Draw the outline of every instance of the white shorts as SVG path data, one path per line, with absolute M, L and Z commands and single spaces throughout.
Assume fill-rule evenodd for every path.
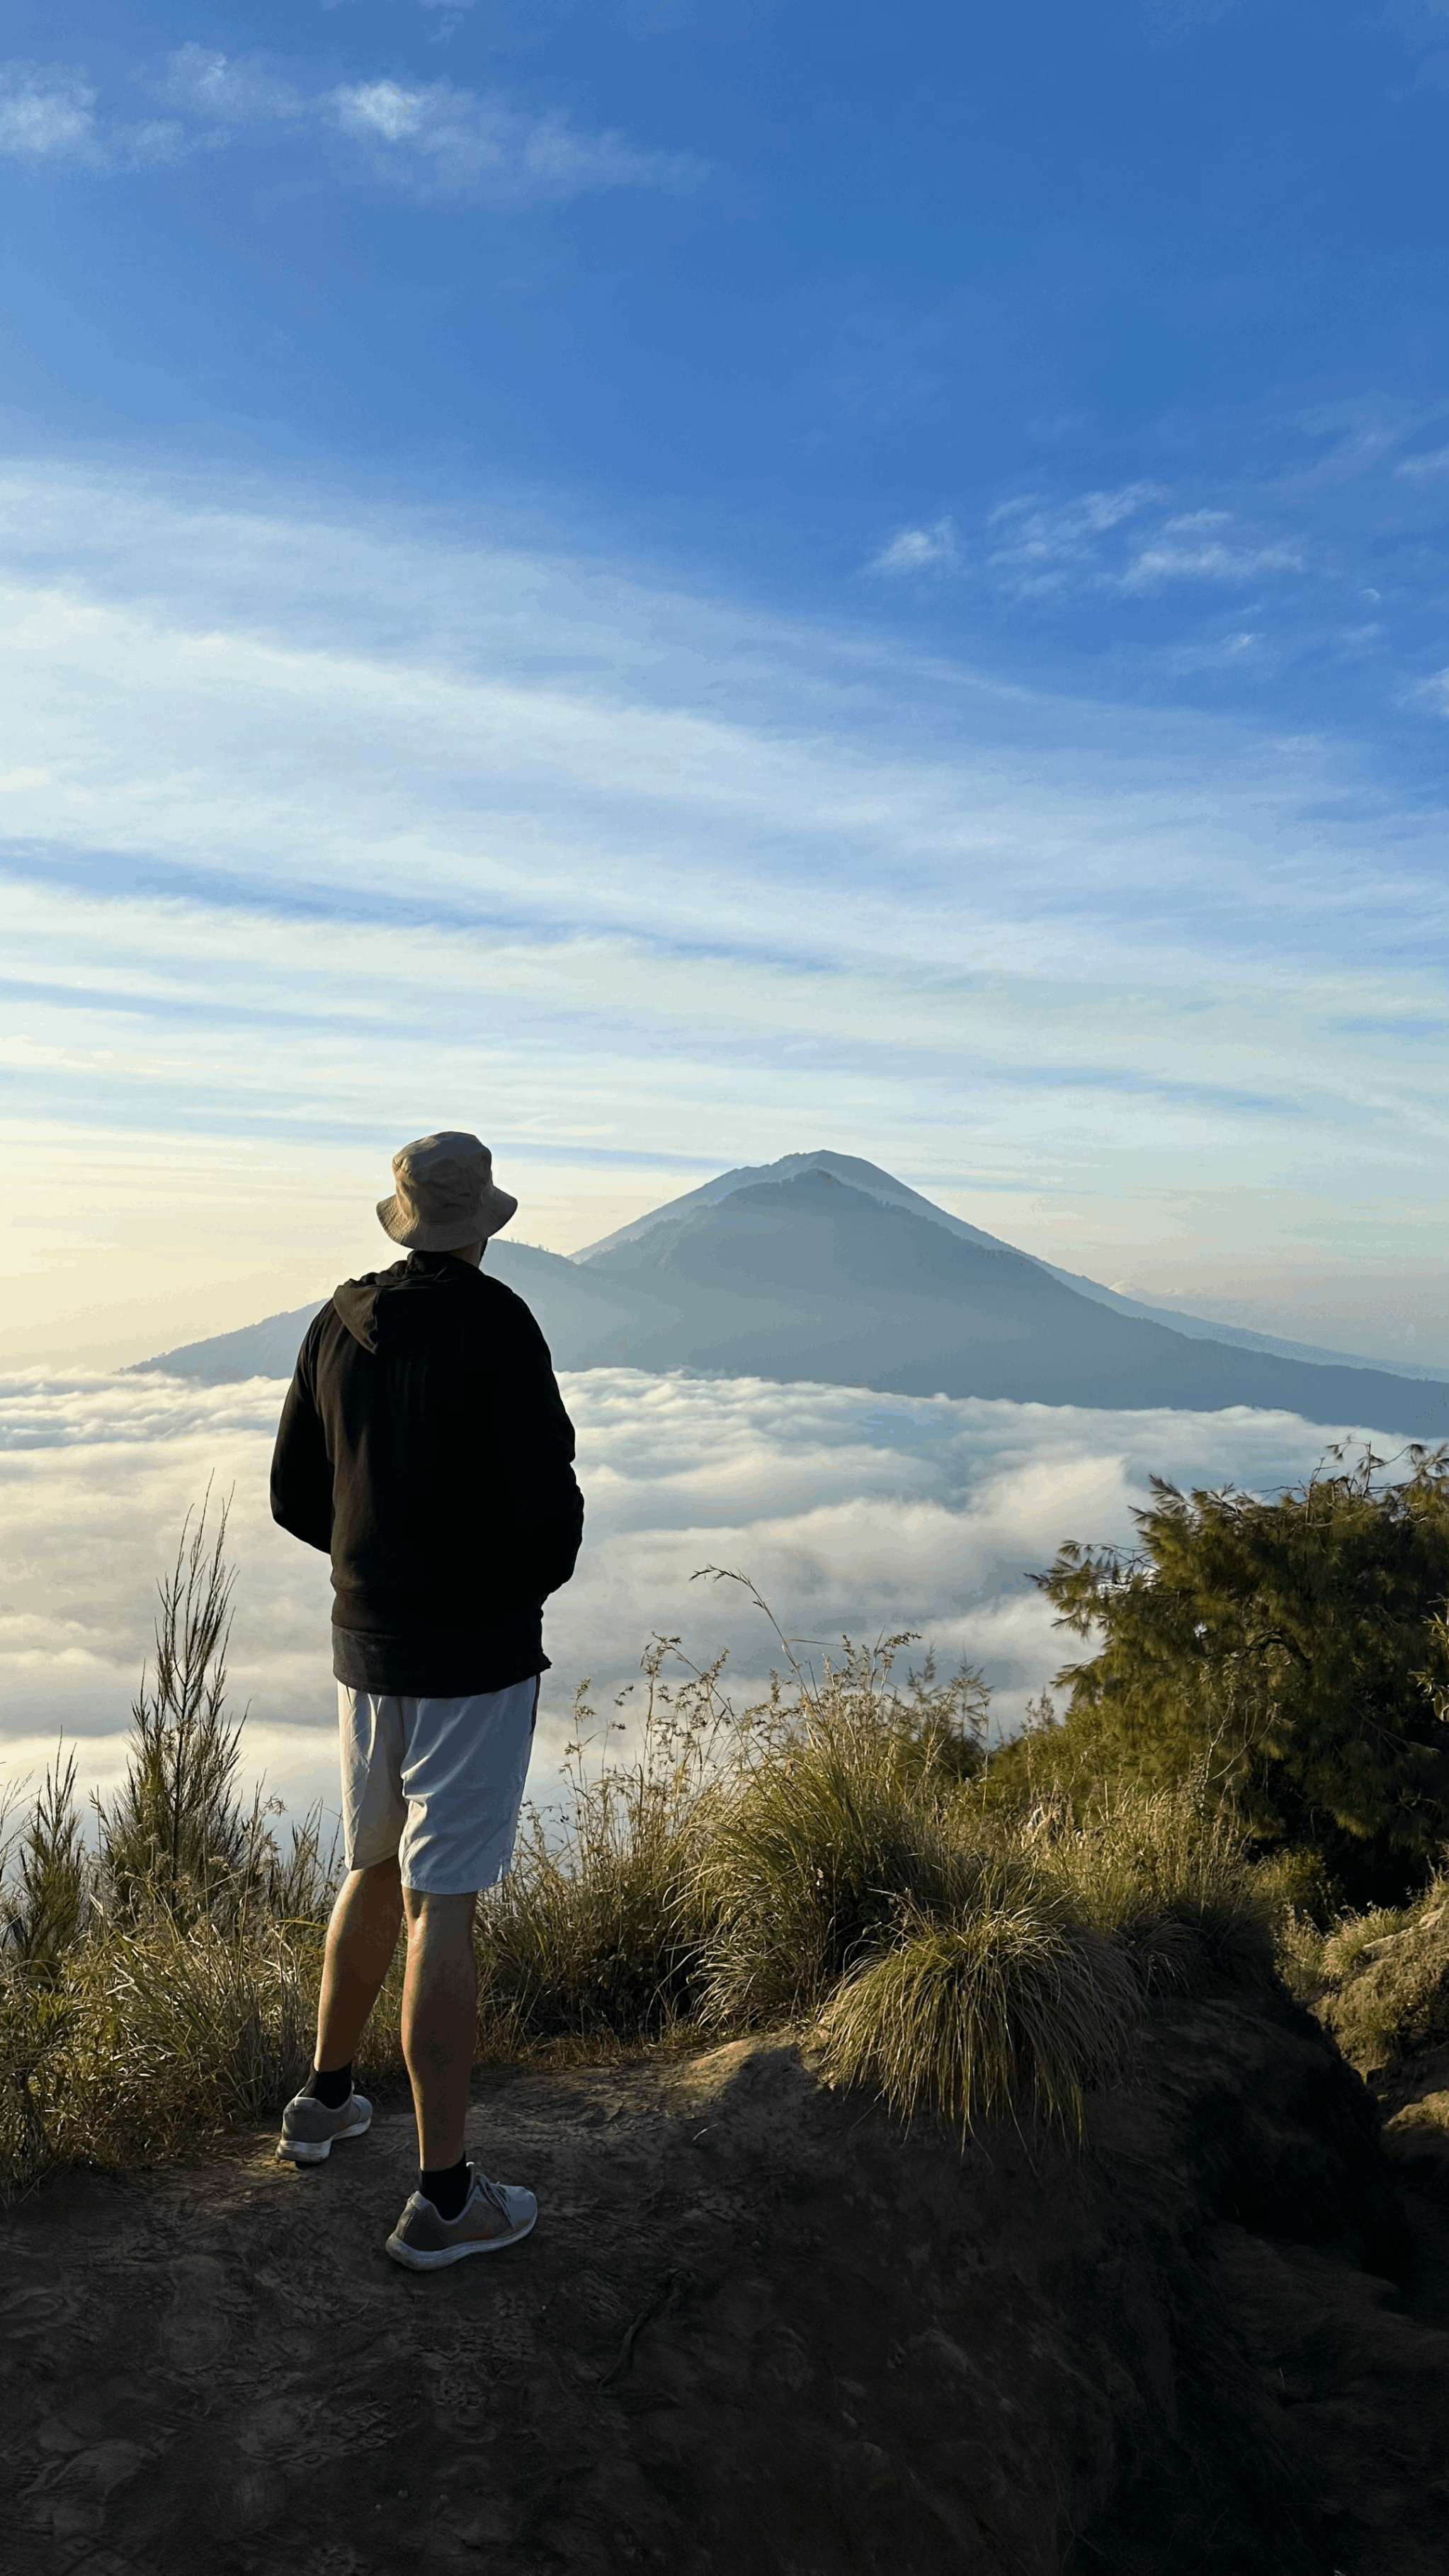
M 510 1864 L 530 1757 L 540 1678 L 533 1675 L 500 1691 L 459 1697 L 383 1696 L 338 1684 L 343 1834 L 347 1868 L 357 1870 L 398 1854 L 403 1886 L 429 1894 L 466 1894 L 493 1885 Z

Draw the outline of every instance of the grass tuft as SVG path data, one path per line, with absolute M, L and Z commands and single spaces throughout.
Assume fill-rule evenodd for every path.
M 869 2084 L 895 2113 L 909 2120 L 924 2108 L 942 2114 L 966 2132 L 981 2118 L 1032 2111 L 1043 2120 L 1081 2127 L 1086 2089 L 1116 2068 L 1142 2008 L 1142 1989 L 1127 1957 L 1088 1925 L 1071 1920 L 1062 1893 L 1020 1872 L 986 1870 L 975 1906 L 938 1920 L 908 1909 L 891 1946 L 862 1961 L 840 1984 L 819 2018 L 827 2071 L 837 2082 Z
M 774 1697 L 755 1750 L 748 1743 L 700 1864 L 706 1947 L 702 2016 L 717 2026 L 734 2027 L 814 2008 L 865 1953 L 889 1936 L 906 1899 L 927 1907 L 949 1891 L 958 1847 L 950 1813 L 981 1764 L 978 1680 L 968 1673 L 937 1689 L 931 1666 L 902 1694 L 891 1678 L 897 1639 L 870 1650 L 846 1646 L 839 1664 L 826 1661 L 818 1684 L 796 1668 L 793 1698 Z
M 1318 1984 L 1315 2006 L 1334 2033 L 1346 2056 L 1364 2073 L 1376 2071 L 1413 2052 L 1449 2040 L 1449 1879 L 1439 1876 L 1414 1906 L 1399 1910 L 1378 1908 L 1345 1921 L 1322 1943 L 1317 1960 Z
M 114 1933 L 83 1956 L 70 1995 L 74 2015 L 63 2046 L 53 2114 L 56 2153 L 106 2162 L 148 2161 L 174 2150 L 189 2134 L 222 2128 L 274 2106 L 297 2088 L 310 2068 L 316 1985 L 306 1957 L 275 1923 L 228 1927 L 203 1916 L 185 1925 L 160 1909 L 147 1922 Z

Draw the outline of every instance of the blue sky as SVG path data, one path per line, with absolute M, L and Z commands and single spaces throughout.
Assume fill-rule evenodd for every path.
M 825 1143 L 871 1155 L 983 1224 L 1104 1278 L 1350 1347 L 1449 1361 L 1443 1257 L 1445 604 L 1449 489 L 1449 9 L 1145 6 L 1005 12 L 644 0 L 587 9 L 354 0 L 235 13 L 47 4 L 10 8 L 0 88 L 0 528 L 5 586 L 0 854 L 6 873 L 7 1351 L 131 1354 L 301 1298 L 376 1250 L 362 1222 L 401 1135 L 456 1120 L 489 1133 L 534 1237 L 567 1249 L 721 1165 Z

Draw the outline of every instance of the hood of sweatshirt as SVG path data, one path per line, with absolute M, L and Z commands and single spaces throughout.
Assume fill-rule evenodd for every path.
M 354 1340 L 371 1353 L 384 1353 L 416 1346 L 430 1337 L 440 1322 L 440 1300 L 452 1301 L 478 1293 L 479 1275 L 471 1266 L 446 1253 L 414 1253 L 385 1271 L 342 1282 L 333 1292 L 332 1304 Z

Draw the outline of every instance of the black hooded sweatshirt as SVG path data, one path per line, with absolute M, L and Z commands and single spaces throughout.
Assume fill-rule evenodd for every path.
M 542 1647 L 542 1604 L 573 1572 L 582 1534 L 583 1503 L 572 1468 L 575 1443 L 542 1333 L 525 1303 L 502 1282 L 448 1254 L 414 1253 L 385 1272 L 342 1283 L 308 1328 L 282 1414 L 271 1471 L 271 1511 L 281 1526 L 332 1557 L 334 1672 L 345 1685 L 381 1694 L 459 1696 L 496 1690 L 549 1668 Z

